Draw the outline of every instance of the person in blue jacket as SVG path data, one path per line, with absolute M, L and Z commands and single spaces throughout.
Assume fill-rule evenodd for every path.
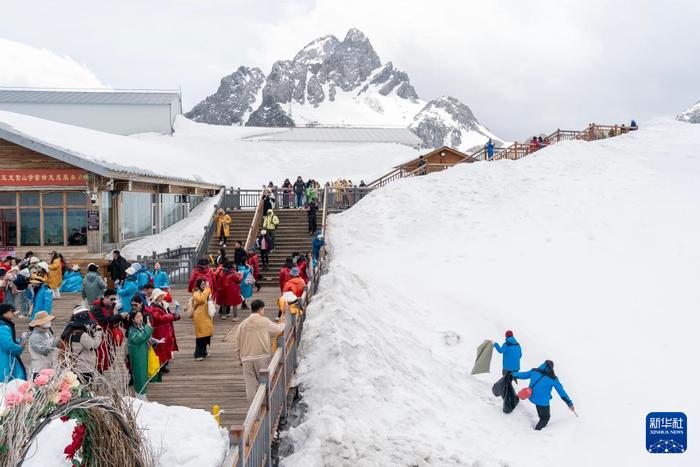
M 485 146 L 485 148 L 487 156 L 487 160 L 492 160 L 494 155 L 494 144 L 493 142 L 490 138 Z
M 520 360 L 522 356 L 522 351 L 520 345 L 514 337 L 513 335 L 513 331 L 509 330 L 505 334 L 506 339 L 503 344 L 494 343 L 493 346 L 497 352 L 503 354 L 502 375 L 504 375 L 509 372 L 516 372 L 520 370 Z
M 30 318 L 30 321 L 34 319 L 35 315 L 40 311 L 45 311 L 49 314 L 52 314 L 52 307 L 54 295 L 51 289 L 46 283 L 46 276 L 38 275 L 33 275 L 30 280 L 30 284 L 25 291 L 25 296 L 30 303 L 32 303 L 32 309 Z
M 137 279 L 137 285 L 139 290 L 142 290 L 148 283 L 152 281 L 149 271 L 138 263 L 135 263 L 130 266 L 135 269 L 135 274 L 134 274 Z
M 6 382 L 15 379 L 26 380 L 27 376 L 26 370 L 20 358 L 20 357 L 26 346 L 27 339 L 18 340 L 16 335 L 15 326 L 13 320 L 16 314 L 14 306 L 7 304 L 0 304 L 0 383 Z
M 80 272 L 80 265 L 74 265 L 71 269 L 64 274 L 62 283 L 61 283 L 59 291 L 62 292 L 82 292 L 82 287 L 83 277 Z
M 529 387 L 533 391 L 529 399 L 536 406 L 539 420 L 534 429 L 539 431 L 546 426 L 550 418 L 550 404 L 552 387 L 554 388 L 570 410 L 575 411 L 574 404 L 564 389 L 554 372 L 554 363 L 550 360 L 546 360 L 542 365 L 529 371 L 523 372 L 514 372 L 513 377 L 524 379 L 530 379 Z
M 163 290 L 167 292 L 169 288 L 169 281 L 168 274 L 164 271 L 161 270 L 160 263 L 155 263 L 153 272 L 152 273 L 154 289 L 155 288 Z
M 132 267 L 126 268 L 126 278 L 117 290 L 121 305 L 120 312 L 131 312 L 131 299 L 139 292 L 138 279 L 136 275 L 136 270 Z
M 320 253 L 321 249 L 325 244 L 324 235 L 319 232 L 316 236 L 312 242 L 312 256 L 314 260 L 318 260 Z

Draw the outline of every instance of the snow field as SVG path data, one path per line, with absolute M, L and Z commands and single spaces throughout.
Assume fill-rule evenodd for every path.
M 649 455 L 645 449 L 645 415 L 652 411 L 683 411 L 693 420 L 700 412 L 693 388 L 700 378 L 690 369 L 697 319 L 700 219 L 699 215 L 700 127 L 666 120 L 646 123 L 639 131 L 607 141 L 559 143 L 523 160 L 463 165 L 438 174 L 399 181 L 372 193 L 350 211 L 329 217 L 330 269 L 308 311 L 299 376 L 309 408 L 304 423 L 288 432 L 297 450 L 282 463 L 286 466 L 449 466 L 592 466 L 698 465 L 697 437 L 691 430 L 688 453 L 671 457 Z M 552 358 L 556 372 L 574 402 L 581 418 L 576 418 L 553 391 L 551 424 L 540 433 L 532 430 L 537 417 L 533 404 L 523 400 L 512 415 L 504 415 L 489 388 L 500 376 L 501 356 L 495 353 L 490 375 L 470 376 L 476 348 L 485 338 L 502 342 L 505 329 L 512 329 L 523 347 L 523 371 Z

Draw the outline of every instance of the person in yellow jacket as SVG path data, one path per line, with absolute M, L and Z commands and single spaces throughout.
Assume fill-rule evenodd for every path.
M 230 215 L 226 214 L 223 208 L 219 208 L 217 212 L 216 219 L 216 234 L 219 235 L 220 240 L 219 245 L 226 249 L 226 243 L 227 239 L 230 235 L 230 227 L 232 220 Z
M 192 298 L 192 319 L 194 323 L 196 341 L 195 342 L 194 360 L 201 361 L 208 356 L 207 347 L 210 345 L 213 334 L 213 320 L 209 313 L 209 303 L 211 295 L 210 284 L 205 278 L 200 278 L 196 280 Z
M 266 214 L 263 218 L 262 228 L 267 231 L 271 238 L 274 245 L 274 235 L 277 228 L 279 224 L 279 218 L 275 215 L 273 210 L 269 209 Z
M 60 298 L 60 293 L 59 289 L 62 282 L 63 276 L 62 265 L 62 261 L 61 255 L 56 252 L 57 251 L 52 251 L 51 256 L 51 260 L 48 266 L 49 269 L 48 274 L 47 284 L 52 290 L 55 299 Z

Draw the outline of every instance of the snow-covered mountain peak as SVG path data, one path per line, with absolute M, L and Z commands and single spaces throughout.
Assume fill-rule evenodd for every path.
M 450 145 L 463 150 L 477 144 L 482 144 L 492 135 L 480 125 L 469 108 L 457 99 L 445 96 L 427 103 L 420 99 L 407 74 L 390 60 L 383 64 L 367 36 L 359 29 L 351 28 L 341 42 L 335 35 L 327 35 L 311 41 L 298 52 L 292 60 L 281 60 L 274 63 L 268 75 L 264 76 L 260 70 L 243 67 L 224 79 L 218 91 L 193 108 L 186 116 L 195 121 L 215 124 L 257 126 L 292 126 L 302 124 L 323 125 L 382 126 L 408 126 L 423 139 L 426 148 Z
M 308 66 L 315 65 L 319 65 L 330 56 L 340 43 L 340 41 L 333 35 L 329 35 L 316 39 L 308 44 L 296 54 L 292 62 L 304 64 Z
M 680 121 L 685 121 L 691 123 L 700 123 L 700 101 L 695 104 L 677 116 L 676 119 Z

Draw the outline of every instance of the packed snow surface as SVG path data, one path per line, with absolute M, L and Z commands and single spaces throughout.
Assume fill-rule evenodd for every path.
M 151 143 L 157 143 L 163 147 L 192 154 L 197 163 L 189 162 L 189 170 L 207 180 L 218 180 L 229 186 L 244 188 L 257 188 L 270 181 L 279 186 L 287 177 L 293 182 L 299 174 L 306 180 L 311 177 L 322 183 L 340 178 L 349 179 L 358 185 L 361 179 L 367 183 L 387 173 L 395 166 L 418 157 L 418 151 L 408 146 L 388 143 L 330 143 L 259 141 L 241 139 L 289 130 L 285 128 L 269 128 L 229 127 L 196 123 L 179 116 L 175 123 L 174 135 L 145 134 L 133 136 Z
M 132 399 L 137 416 L 137 421 L 158 460 L 158 467 L 219 467 L 226 457 L 228 448 L 228 435 L 224 430 L 220 429 L 211 414 L 202 410 L 178 406 L 167 406 L 152 402 L 145 403 L 136 399 Z M 23 466 L 28 467 L 57 467 L 72 466 L 71 462 L 65 459 L 64 448 L 71 443 L 71 436 L 75 423 L 72 419 L 65 423 L 60 420 L 54 420 L 41 431 L 30 448 Z M 2 403 L 6 392 L 18 389 L 18 381 L 13 381 L 7 384 L 0 384 L 0 409 L 4 407 Z
M 697 354 L 700 239 L 700 127 L 666 120 L 643 125 L 641 130 L 602 142 L 562 142 L 519 161 L 482 162 L 458 166 L 442 173 L 398 181 L 372 193 L 351 210 L 329 217 L 330 266 L 319 293 L 308 309 L 299 374 L 308 411 L 303 422 L 288 432 L 296 451 L 282 462 L 284 466 L 595 466 L 700 465 L 700 436 L 691 427 L 688 452 L 665 457 L 645 452 L 645 416 L 652 411 L 684 411 L 690 420 L 699 420 Z M 554 391 L 550 425 L 540 432 L 533 431 L 537 413 L 530 401 L 522 401 L 511 415 L 502 414 L 502 402 L 491 394 L 491 385 L 500 377 L 501 359 L 495 352 L 489 375 L 470 376 L 476 348 L 485 338 L 501 342 L 506 329 L 512 329 L 523 348 L 522 370 L 527 370 L 550 358 L 580 417 L 576 418 Z
M 187 217 L 174 224 L 160 233 L 147 236 L 123 246 L 120 250 L 123 256 L 134 261 L 139 255 L 148 256 L 155 252 L 161 253 L 169 249 L 175 249 L 181 247 L 197 247 L 215 212 L 215 207 L 221 198 L 223 190 L 216 195 L 205 199 L 191 211 Z M 106 257 L 112 257 L 110 252 Z

